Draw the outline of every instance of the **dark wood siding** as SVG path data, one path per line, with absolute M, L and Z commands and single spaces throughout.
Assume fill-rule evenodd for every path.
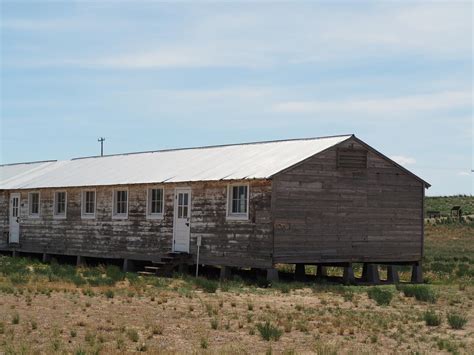
M 337 166 L 337 158 L 338 148 L 366 149 L 355 140 L 350 140 L 335 148 L 329 149 L 274 177 L 273 201 L 274 227 L 275 232 L 274 261 L 282 263 L 370 261 L 416 261 L 421 259 L 423 232 L 422 233 L 423 183 L 373 151 L 369 150 L 367 156 L 367 168 L 343 168 Z
M 28 218 L 28 190 L 21 190 L 21 217 L 20 236 L 21 250 L 33 252 L 90 256 L 114 258 L 155 259 L 171 250 L 173 234 L 174 192 L 175 187 L 192 187 L 191 236 L 190 252 L 195 255 L 197 234 L 202 236 L 201 263 L 216 265 L 258 267 L 271 266 L 272 240 L 272 229 L 270 204 L 271 196 L 271 180 L 250 181 L 249 221 L 226 221 L 227 182 L 209 182 L 182 184 L 165 184 L 160 186 L 164 188 L 165 195 L 164 218 L 160 220 L 146 219 L 146 192 L 148 188 L 157 185 L 132 185 L 126 186 L 129 192 L 129 208 L 128 219 L 122 220 L 112 219 L 112 193 L 114 186 L 95 188 L 97 204 L 96 219 L 81 219 L 81 188 L 56 189 L 40 189 L 41 197 L 41 215 L 39 219 Z M 67 191 L 67 219 L 53 219 L 53 205 L 54 191 Z M 8 205 L 4 209 L 8 214 Z
M 3 191 L 0 191 L 0 248 L 5 248 L 8 242 L 8 231 L 9 231 L 8 227 L 9 205 L 9 201 L 7 193 Z

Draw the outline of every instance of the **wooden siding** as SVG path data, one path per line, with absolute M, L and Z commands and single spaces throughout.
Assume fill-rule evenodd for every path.
M 337 147 L 334 147 L 305 161 L 294 167 L 276 175 L 273 182 L 273 199 L 272 207 L 274 219 L 274 263 L 358 262 L 367 261 L 393 262 L 418 261 L 422 257 L 423 223 L 422 216 L 424 187 L 422 183 L 370 149 L 367 156 L 367 169 L 337 168 Z M 350 140 L 341 144 L 338 148 L 365 149 L 356 140 Z
M 8 242 L 8 233 L 9 229 L 8 227 L 9 205 L 8 198 L 7 194 L 3 191 L 0 191 L 0 249 L 6 247 Z
M 271 196 L 271 181 L 263 180 L 250 181 L 250 204 L 248 221 L 226 221 L 227 182 L 208 182 L 184 184 L 163 184 L 165 202 L 163 219 L 146 219 L 146 189 L 157 185 L 129 185 L 129 210 L 128 219 L 122 220 L 112 219 L 112 190 L 118 186 L 96 187 L 96 219 L 81 219 L 81 188 L 57 189 L 67 191 L 67 219 L 53 219 L 53 198 L 55 189 L 40 189 L 41 197 L 41 215 L 39 219 L 28 218 L 28 190 L 21 190 L 21 216 L 20 237 L 21 251 L 114 258 L 127 258 L 141 260 L 153 260 L 171 250 L 173 234 L 174 192 L 175 187 L 192 187 L 191 233 L 190 250 L 193 257 L 196 250 L 196 237 L 202 235 L 202 243 L 200 260 L 203 264 L 250 267 L 264 267 L 271 266 L 272 238 L 272 229 L 270 204 Z M 8 204 L 4 209 L 8 216 Z M 2 237 L 2 243 L 6 242 L 6 238 Z

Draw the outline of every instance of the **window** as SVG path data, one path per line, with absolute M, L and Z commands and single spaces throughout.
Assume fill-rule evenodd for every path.
M 119 189 L 118 190 L 114 190 L 113 199 L 113 217 L 116 218 L 127 218 L 128 216 L 128 191 Z
M 30 217 L 39 217 L 40 215 L 40 196 L 39 192 L 30 192 L 28 196 L 29 214 Z
M 65 191 L 61 191 L 59 192 L 55 192 L 54 195 L 54 202 L 53 206 L 54 210 L 53 216 L 57 218 L 65 218 L 66 216 L 67 202 L 67 196 Z
M 230 185 L 228 188 L 228 213 L 227 215 L 228 219 L 248 219 L 248 210 L 249 202 L 248 185 Z
M 178 202 L 177 206 L 178 208 L 178 218 L 189 218 L 189 203 L 188 205 L 189 199 L 189 193 L 187 192 L 178 192 L 177 198 Z
M 95 190 L 84 190 L 86 191 L 82 191 L 81 206 L 82 206 L 81 211 L 82 218 L 95 218 L 96 206 L 96 194 Z
M 147 216 L 150 218 L 163 218 L 164 198 L 164 192 L 163 188 L 154 188 L 148 189 L 147 196 Z

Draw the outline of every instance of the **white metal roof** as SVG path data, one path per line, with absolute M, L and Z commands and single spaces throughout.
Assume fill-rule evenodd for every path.
M 23 189 L 113 185 L 148 183 L 179 182 L 254 179 L 267 178 L 307 158 L 352 137 L 349 135 L 339 136 L 240 144 L 170 150 L 84 158 L 61 161 L 0 166 L 0 189 Z

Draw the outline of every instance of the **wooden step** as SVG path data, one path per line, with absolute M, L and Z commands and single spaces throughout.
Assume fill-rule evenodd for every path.
M 154 266 L 146 266 L 144 267 L 145 271 L 155 272 L 160 269 L 160 267 Z
M 169 263 L 168 262 L 158 261 L 153 261 L 152 263 L 153 265 L 162 266 L 169 265 Z

